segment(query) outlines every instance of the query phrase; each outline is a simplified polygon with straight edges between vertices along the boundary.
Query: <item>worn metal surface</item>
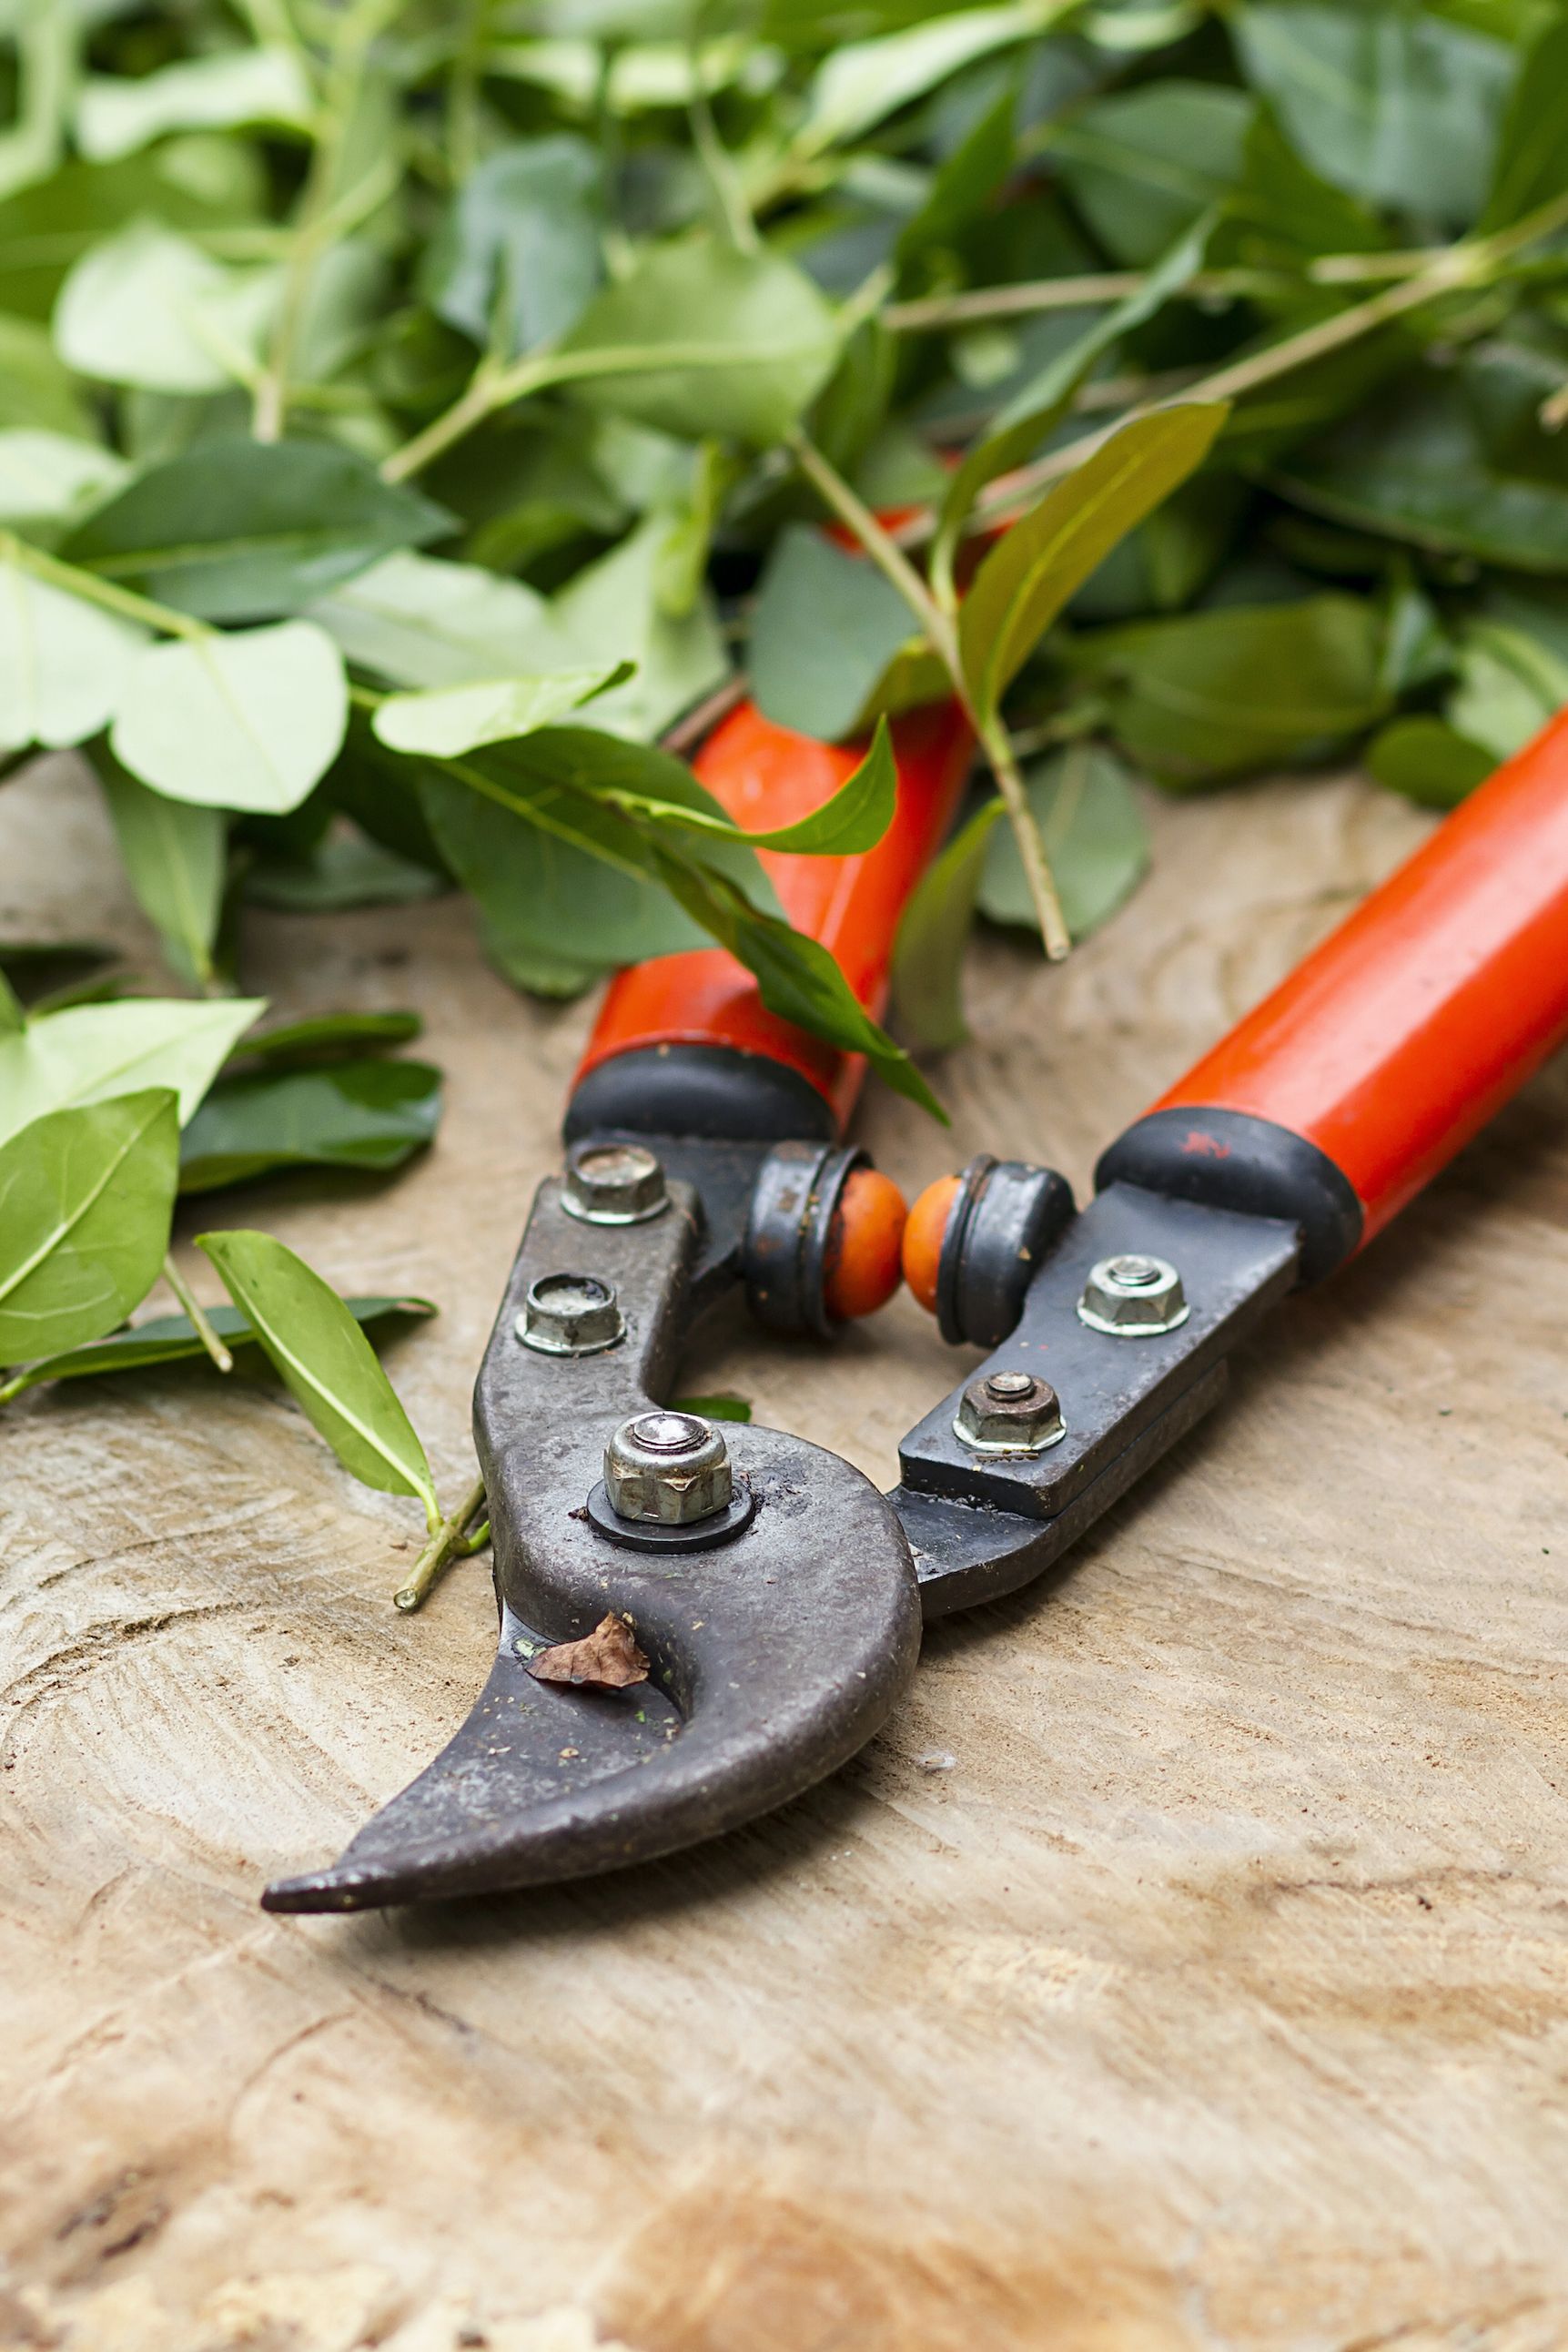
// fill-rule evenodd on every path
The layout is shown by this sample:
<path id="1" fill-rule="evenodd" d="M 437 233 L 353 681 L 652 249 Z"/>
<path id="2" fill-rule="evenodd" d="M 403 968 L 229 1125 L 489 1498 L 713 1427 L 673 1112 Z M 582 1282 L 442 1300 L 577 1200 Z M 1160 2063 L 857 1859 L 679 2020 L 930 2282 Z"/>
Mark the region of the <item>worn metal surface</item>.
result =
<path id="1" fill-rule="evenodd" d="M 347 1838 L 454 1733 L 497 1654 L 487 1563 L 460 1566 L 418 1617 L 389 1606 L 422 1536 L 417 1506 L 354 1486 L 273 1385 L 179 1367 L 143 1382 L 24 1399 L 0 1414 L 0 2343 L 116 2352 L 1554 2352 L 1568 2335 L 1568 1075 L 1559 1066 L 1354 1265 L 1280 1306 L 1232 1361 L 1229 1399 L 1029 1591 L 930 1629 L 914 1688 L 860 1762 L 734 1838 L 633 1874 L 427 1911 L 302 1920 L 259 1914 L 256 1885 Z M 1422 823 L 1389 797 L 1321 778 L 1158 807 L 1155 872 L 1128 908 L 1058 971 L 990 942 L 970 990 L 977 1042 L 937 1070 L 954 1134 L 889 1100 L 873 1107 L 865 1139 L 907 1192 L 979 1150 L 1058 1162 L 1084 1195 L 1094 1153 L 1399 857 Z M 469 1392 L 535 1182 L 559 1162 L 559 1110 L 591 1009 L 528 1007 L 485 972 L 460 906 L 250 924 L 246 971 L 288 1011 L 419 1003 L 451 1102 L 435 1151 L 402 1179 L 208 1195 L 181 1225 L 267 1223 L 350 1290 L 426 1289 L 444 1313 L 388 1355 L 450 1497 L 470 1478 Z M 677 1376 L 683 1394 L 725 1390 L 891 1484 L 899 1436 L 953 1378 L 930 1321 L 905 1299 L 827 1351 L 718 1328 Z M 56 772 L 0 792 L 0 921 L 16 932 L 136 937 L 93 803 Z"/>

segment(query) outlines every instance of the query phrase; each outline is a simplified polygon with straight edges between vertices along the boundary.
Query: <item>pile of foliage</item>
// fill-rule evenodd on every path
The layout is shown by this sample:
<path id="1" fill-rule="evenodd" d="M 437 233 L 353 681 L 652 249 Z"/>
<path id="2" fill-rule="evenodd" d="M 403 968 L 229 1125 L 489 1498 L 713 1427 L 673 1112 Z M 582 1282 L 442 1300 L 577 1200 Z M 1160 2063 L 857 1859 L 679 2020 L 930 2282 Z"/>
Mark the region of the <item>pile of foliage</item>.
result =
<path id="1" fill-rule="evenodd" d="M 1541 0 L 1016 0 L 943 9 L 896 0 L 12 0 L 0 31 L 0 725 L 7 758 L 78 744 L 98 772 L 131 885 L 188 986 L 215 999 L 234 987 L 242 903 L 320 911 L 465 888 L 495 962 L 522 988 L 569 996 L 625 961 L 717 939 L 756 971 L 767 1001 L 932 1103 L 910 1056 L 853 1003 L 829 958 L 787 926 L 756 852 L 854 851 L 881 836 L 895 789 L 882 716 L 945 694 L 967 707 L 987 781 L 911 909 L 899 965 L 903 1031 L 917 1045 L 962 1034 L 956 966 L 974 914 L 1038 928 L 1053 956 L 1127 894 L 1146 856 L 1133 773 L 1179 792 L 1362 749 L 1378 778 L 1431 806 L 1451 805 L 1568 695 L 1568 17 Z M 679 753 L 747 689 L 781 723 L 872 748 L 830 807 L 785 835 L 747 835 L 695 783 Z M 65 1080 L 57 1010 L 28 1020 L 7 987 L 0 1003 L 29 1108 L 5 1148 L 44 1195 L 52 1118 L 109 1115 L 132 1097 Z M 98 1318 L 29 1323 L 35 1359 L 101 1338 L 134 1305 L 125 1279 L 101 1285 Z M 0 1247 L 0 1361 L 16 1344 L 17 1267 Z M 370 1119 L 418 1124 L 406 1078 Z"/>

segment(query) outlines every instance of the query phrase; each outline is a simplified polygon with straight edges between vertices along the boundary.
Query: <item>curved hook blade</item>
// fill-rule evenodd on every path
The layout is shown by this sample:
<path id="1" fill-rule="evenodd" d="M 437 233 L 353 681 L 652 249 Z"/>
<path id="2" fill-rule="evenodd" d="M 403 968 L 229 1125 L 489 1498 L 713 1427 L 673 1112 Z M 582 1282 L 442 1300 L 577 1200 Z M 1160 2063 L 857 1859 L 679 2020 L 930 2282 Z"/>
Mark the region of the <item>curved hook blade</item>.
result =
<path id="1" fill-rule="evenodd" d="M 469 1718 L 436 1760 L 364 1828 L 335 1865 L 275 1884 L 262 1898 L 269 1910 L 342 1910 L 537 1884 L 605 1871 L 714 1836 L 785 1801 L 835 1769 L 872 1738 L 914 1675 L 921 1612 L 910 1552 L 894 1508 L 868 1480 L 831 1453 L 778 1432 L 741 1425 L 727 1431 L 733 1463 L 758 1505 L 745 1531 L 715 1549 L 664 1553 L 628 1549 L 599 1532 L 582 1508 L 613 1427 L 649 1402 L 674 1352 L 695 1231 L 687 1187 L 675 1187 L 677 1213 L 650 1226 L 586 1232 L 561 1214 L 553 1184 L 542 1187 L 480 1379 L 476 1423 L 496 1540 L 502 1634 L 496 1665 Z M 629 1329 L 622 1346 L 589 1358 L 552 1359 L 518 1347 L 511 1327 L 530 1281 L 566 1267 L 614 1282 Z M 526 1659 L 539 1643 L 582 1636 L 610 1611 L 625 1617 L 652 1665 L 649 1682 L 617 1693 L 580 1690 L 534 1681 Z"/>

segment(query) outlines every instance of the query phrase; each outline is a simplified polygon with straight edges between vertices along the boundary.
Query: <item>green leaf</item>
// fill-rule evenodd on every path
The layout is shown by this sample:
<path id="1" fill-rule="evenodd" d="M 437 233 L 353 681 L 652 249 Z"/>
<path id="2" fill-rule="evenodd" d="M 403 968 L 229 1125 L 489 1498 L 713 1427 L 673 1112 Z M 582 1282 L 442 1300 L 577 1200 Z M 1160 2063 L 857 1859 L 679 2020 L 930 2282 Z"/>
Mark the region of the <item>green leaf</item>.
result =
<path id="1" fill-rule="evenodd" d="M 1259 106 L 1246 137 L 1242 179 L 1230 198 L 1227 216 L 1240 227 L 1243 257 L 1252 263 L 1293 268 L 1322 255 L 1367 252 L 1385 248 L 1391 241 L 1386 229 L 1370 208 L 1313 172 L 1289 144 L 1270 107 Z"/>
<path id="2" fill-rule="evenodd" d="M 1568 573 L 1568 469 L 1557 479 L 1505 469 L 1488 454 L 1463 398 L 1454 386 L 1416 381 L 1281 462 L 1271 479 L 1286 498 L 1340 522 L 1417 546 L 1434 554 L 1460 554 L 1516 570 L 1542 573 Z M 1547 445 L 1540 462 L 1563 464 Z"/>
<path id="3" fill-rule="evenodd" d="M 155 1317 L 77 1348 L 43 1358 L 0 1386 L 0 1403 L 45 1382 L 140 1371 L 181 1360 L 212 1361 L 205 1343 L 186 1315 Z M 342 1302 L 360 1327 L 393 1336 L 399 1324 L 425 1319 L 439 1311 L 432 1302 L 415 1296 L 346 1297 Z M 255 1333 L 239 1308 L 220 1306 L 204 1310 L 214 1329 L 236 1355 L 243 1348 L 258 1344 Z"/>
<path id="4" fill-rule="evenodd" d="M 987 484 L 1030 457 L 1065 413 L 1075 392 L 1107 349 L 1152 318 L 1169 298 L 1200 270 L 1217 218 L 1207 214 L 1176 241 L 1133 294 L 1111 309 L 1019 390 L 966 455 L 953 476 L 940 510 L 932 555 L 932 576 L 937 585 L 951 588 L 954 557 L 962 530 L 978 494 Z"/>
<path id="5" fill-rule="evenodd" d="M 154 1088 L 47 1115 L 13 1134 L 0 1150 L 0 1363 L 12 1363 L 78 1346 L 114 1328 L 152 1286 L 167 1250 L 174 1190 L 177 1129 L 175 1096 L 168 1088 Z"/>
<path id="6" fill-rule="evenodd" d="M 204 1192 L 244 1181 L 269 1171 L 329 1166 L 382 1174 L 397 1168 L 433 1139 L 440 1121 L 442 1073 L 431 1065 L 412 1061 L 343 1061 L 324 1068 L 270 1071 L 217 1081 L 181 1139 L 181 1192 Z"/>
<path id="7" fill-rule="evenodd" d="M 78 436 L 36 428 L 0 430 L 0 521 L 40 538 L 40 526 L 68 524 L 77 514 L 117 488 L 129 468 L 113 452 Z"/>
<path id="8" fill-rule="evenodd" d="M 646 793 L 623 787 L 609 789 L 604 795 L 621 807 L 674 827 L 759 849 L 803 855 L 848 856 L 868 852 L 881 841 L 893 820 L 897 803 L 898 777 L 886 720 L 881 719 L 865 756 L 826 801 L 790 824 L 755 833 L 691 803 L 670 803 L 656 791 Z"/>
<path id="9" fill-rule="evenodd" d="M 596 289 L 601 275 L 603 165 L 596 149 L 579 136 L 561 134 L 511 142 L 493 151 L 465 177 L 426 249 L 420 271 L 421 290 L 441 318 L 484 347 L 508 358 L 555 340 L 573 326 Z"/>
<path id="10" fill-rule="evenodd" d="M 437 895 L 448 887 L 448 877 L 355 831 L 333 832 L 299 858 L 260 858 L 245 871 L 241 887 L 246 901 L 289 913 L 318 914 L 366 907 L 409 904 Z"/>
<path id="11" fill-rule="evenodd" d="M 1479 228 L 1485 235 L 1506 227 L 1568 191 L 1568 20 L 1561 16 L 1549 24 L 1521 62 L 1503 119 L 1492 183 Z"/>
<path id="12" fill-rule="evenodd" d="M 1124 267 L 1145 268 L 1155 261 L 1206 212 L 1226 197 L 1240 177 L 1253 103 L 1247 94 L 1218 86 L 1167 78 L 1129 92 L 1092 102 L 1051 131 L 1049 152 L 1076 204 L 1112 257 Z"/>
<path id="13" fill-rule="evenodd" d="M 229 1060 L 261 1061 L 272 1069 L 306 1066 L 338 1060 L 358 1050 L 385 1048 L 413 1041 L 423 1034 L 423 1016 L 410 1009 L 381 1012 L 339 1012 L 311 1016 L 263 1030 L 243 1039 L 234 1049 Z"/>
<path id="14" fill-rule="evenodd" d="M 516 739 L 553 724 L 632 675 L 635 665 L 623 660 L 612 667 L 538 676 L 501 677 L 468 685 L 389 696 L 371 717 L 372 730 L 381 741 L 393 751 L 445 758 L 455 757 L 483 745 Z"/>
<path id="15" fill-rule="evenodd" d="M 318 443 L 267 443 L 227 437 L 204 442 L 145 472 L 79 525 L 62 551 L 70 562 L 209 621 L 244 621 L 290 614 L 400 548 L 413 546 L 450 530 L 455 519 L 414 491 L 383 483 L 368 461 L 350 450 Z"/>
<path id="16" fill-rule="evenodd" d="M 1417 7 L 1364 5 L 1364 1 L 1284 0 L 1284 4 L 1238 7 L 1231 23 L 1249 81 L 1272 101 L 1294 146 L 1324 179 L 1372 203 L 1459 226 L 1474 220 L 1491 178 L 1502 111 L 1514 61 L 1511 48 Z"/>
<path id="17" fill-rule="evenodd" d="M 19 750 L 33 742 L 57 748 L 76 743 L 99 731 L 111 717 L 148 638 L 145 630 L 31 576 L 16 557 L 0 553 L 0 750 Z"/>
<path id="18" fill-rule="evenodd" d="M 515 670 L 522 659 L 534 659 L 536 646 L 549 644 L 560 659 L 547 601 L 526 584 L 479 567 L 408 553 L 391 555 L 312 607 L 311 616 L 330 634 L 349 660 L 397 686 L 431 688 L 492 678 Z"/>
<path id="19" fill-rule="evenodd" d="M 132 667 L 111 731 L 110 746 L 117 758 L 148 784 L 175 799 L 242 811 L 282 814 L 300 805 L 343 743 L 349 699 L 340 656 L 327 635 L 309 621 L 295 620 L 258 628 L 158 645 L 143 652 Z"/>
<path id="20" fill-rule="evenodd" d="M 1115 544 L 1202 462 L 1229 413 L 1225 404 L 1186 403 L 1125 425 L 1042 498 L 988 553 L 959 611 L 959 641 L 966 679 L 976 707 L 986 718 L 996 711 L 1008 685 L 1074 593 Z"/>
<path id="21" fill-rule="evenodd" d="M 863 1055 L 885 1083 L 946 1125 L 946 1114 L 913 1062 L 858 1003 L 832 956 L 821 944 L 753 908 L 726 875 L 662 857 L 667 888 L 694 919 L 754 973 L 765 1006 L 847 1052 Z"/>
<path id="22" fill-rule="evenodd" d="M 1150 854 L 1146 827 L 1129 772 L 1113 753 L 1089 743 L 1078 742 L 1033 765 L 1025 772 L 1030 802 L 1072 939 L 1082 939 L 1123 905 L 1147 869 Z M 1038 929 L 1038 919 L 1011 827 L 1000 831 L 989 841 L 979 892 L 980 910 L 993 922 Z"/>
<path id="23" fill-rule="evenodd" d="M 141 219 L 86 253 L 65 279 L 54 316 L 54 339 L 60 356 L 78 373 L 112 383 L 183 394 L 214 393 L 242 379 L 257 363 L 262 340 L 274 314 L 282 283 L 275 268 L 229 268 L 186 238 Z"/>
<path id="24" fill-rule="evenodd" d="M 351 1475 L 374 1489 L 418 1496 L 434 1528 L 441 1516 L 423 1448 L 360 1326 L 337 1293 L 284 1244 L 261 1232 L 243 1230 L 198 1235 L 197 1245 L 205 1252 L 308 1418 Z"/>
<path id="25" fill-rule="evenodd" d="M 985 801 L 923 875 L 909 899 L 899 929 L 894 965 L 894 999 L 901 1024 L 917 1046 L 945 1051 L 965 1041 L 968 1032 L 962 1003 L 961 968 L 975 914 L 982 873 L 994 826 L 1005 812 L 1001 799 Z"/>
<path id="26" fill-rule="evenodd" d="M 39 431 L 94 441 L 95 427 L 70 373 L 56 352 L 46 327 L 31 320 L 0 314 L 0 428 Z M 0 263 L 0 288 L 5 284 L 6 272 Z M 8 208 L 0 204 L 0 219 Z"/>
<path id="27" fill-rule="evenodd" d="M 214 977 L 213 951 L 223 908 L 227 866 L 227 821 L 220 810 L 174 802 L 150 789 L 120 765 L 104 745 L 92 757 L 113 824 L 125 873 L 139 904 L 160 934 L 170 963 L 191 984 L 204 988 Z"/>
<path id="28" fill-rule="evenodd" d="M 912 614 L 903 597 L 873 566 L 839 546 L 818 529 L 789 524 L 774 544 L 753 611 L 748 667 L 757 706 L 774 722 L 831 742 L 851 731 L 892 661 L 911 638 Z"/>
<path id="29" fill-rule="evenodd" d="M 795 143 L 800 151 L 812 155 L 858 137 L 897 110 L 922 97 L 965 67 L 1004 47 L 1036 37 L 1071 11 L 1070 0 L 1025 0 L 1025 4 L 959 10 L 880 38 L 838 46 L 819 71 Z"/>
<path id="30" fill-rule="evenodd" d="M 720 1392 L 672 1400 L 671 1410 L 700 1414 L 707 1419 L 746 1423 L 753 1420 L 753 1408 L 748 1401 L 732 1393 Z"/>
<path id="31" fill-rule="evenodd" d="M 33 1018 L 23 1036 L 0 1038 L 0 1140 L 47 1113 L 148 1088 L 172 1088 L 179 1094 L 181 1120 L 188 1120 L 236 1041 L 266 1008 L 266 999 L 209 1001 L 132 999 L 115 1003 L 83 1005 Z"/>
<path id="32" fill-rule="evenodd" d="M 1493 754 L 1440 719 L 1430 716 L 1415 716 L 1396 719 L 1375 738 L 1365 753 L 1365 765 L 1377 781 L 1423 807 L 1445 811 L 1454 808 L 1493 772 L 1496 762 Z"/>
<path id="33" fill-rule="evenodd" d="M 141 214 L 155 217 L 168 227 L 208 230 L 234 226 L 254 215 L 264 197 L 255 156 L 237 142 L 199 136 L 172 140 L 153 152 L 108 165 L 76 162 L 0 202 L 0 310 L 34 320 L 47 320 L 60 287 L 76 262 L 105 237 Z"/>
<path id="34" fill-rule="evenodd" d="M 1390 698 L 1384 674 L 1385 624 L 1374 606 L 1343 595 L 1323 595 L 1296 603 L 1218 609 L 1099 633 L 1071 648 L 1072 665 L 1095 682 L 1105 698 L 1114 733 L 1134 763 L 1176 788 L 1324 758 L 1386 712 Z"/>
<path id="35" fill-rule="evenodd" d="M 827 381 L 838 358 L 839 329 L 833 314 L 809 279 L 787 261 L 766 250 L 748 255 L 706 238 L 644 248 L 630 272 L 598 296 L 559 347 L 561 356 L 619 353 L 627 362 L 625 372 L 583 376 L 567 386 L 573 399 L 695 441 L 715 435 L 762 448 L 781 439 Z"/>
<path id="36" fill-rule="evenodd" d="M 596 667 L 614 661 L 632 665 L 626 683 L 610 688 L 595 700 L 587 720 L 596 729 L 647 741 L 724 682 L 730 669 L 711 593 L 705 588 L 685 614 L 671 614 L 661 601 L 661 580 L 674 522 L 668 514 L 654 512 L 606 556 L 584 568 L 553 601 L 540 641 L 560 650 L 536 657 L 530 650 L 520 657 L 539 669 Z"/>
<path id="37" fill-rule="evenodd" d="M 26 1012 L 4 970 L 0 967 L 0 1035 L 18 1034 L 26 1026 Z"/>
<path id="38" fill-rule="evenodd" d="M 1500 761 L 1521 748 L 1568 703 L 1568 662 L 1525 632 L 1491 620 L 1469 621 L 1462 634 L 1458 684 L 1448 702 L 1447 717 L 1459 734 Z"/>
<path id="39" fill-rule="evenodd" d="M 138 77 L 90 77 L 83 85 L 77 104 L 76 132 L 79 151 L 92 162 L 110 161 L 125 156 L 173 131 L 230 129 L 264 124 L 304 130 L 310 119 L 314 100 L 298 52 L 290 48 L 257 47 L 224 51 L 163 67 Z"/>

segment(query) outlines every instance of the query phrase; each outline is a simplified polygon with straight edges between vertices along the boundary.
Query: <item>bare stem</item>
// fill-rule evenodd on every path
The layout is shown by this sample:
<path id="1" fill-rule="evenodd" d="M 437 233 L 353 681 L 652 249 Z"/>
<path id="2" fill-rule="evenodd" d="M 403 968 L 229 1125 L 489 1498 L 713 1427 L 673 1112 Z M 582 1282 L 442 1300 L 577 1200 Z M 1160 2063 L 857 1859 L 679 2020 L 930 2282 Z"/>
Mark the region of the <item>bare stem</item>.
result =
<path id="1" fill-rule="evenodd" d="M 1057 887 L 1006 725 L 998 715 L 980 730 L 980 740 L 1000 791 L 1017 842 L 1048 960 L 1063 961 L 1071 950 L 1071 940 Z"/>
<path id="2" fill-rule="evenodd" d="M 187 1286 L 171 1254 L 165 1255 L 162 1267 L 163 1277 L 193 1327 L 208 1355 L 220 1373 L 227 1374 L 233 1371 L 234 1360 L 232 1354 L 216 1331 L 207 1315 Z"/>
<path id="3" fill-rule="evenodd" d="M 392 1595 L 394 1607 L 406 1614 L 418 1611 L 455 1558 L 466 1556 L 482 1548 L 482 1541 L 488 1537 L 488 1521 L 470 1538 L 466 1531 L 485 1503 L 485 1484 L 482 1478 L 476 1480 L 456 1508 L 433 1530 L 404 1584 Z"/>
<path id="4" fill-rule="evenodd" d="M 161 633 L 191 640 L 204 640 L 213 634 L 208 625 L 47 553 L 34 543 L 0 531 L 0 562 L 9 562 L 71 595 Z"/>
<path id="5" fill-rule="evenodd" d="M 893 332 L 938 331 L 991 320 L 1085 307 L 1100 307 L 1126 299 L 1139 290 L 1145 280 L 1139 272 L 1106 272 L 984 288 L 887 305 L 882 321 Z M 1199 273 L 1177 289 L 1172 299 L 1200 299 L 1247 295 L 1287 288 L 1294 282 L 1277 273 L 1239 269 Z"/>

